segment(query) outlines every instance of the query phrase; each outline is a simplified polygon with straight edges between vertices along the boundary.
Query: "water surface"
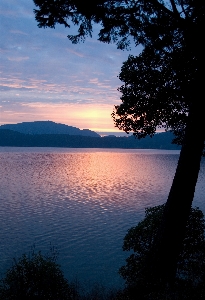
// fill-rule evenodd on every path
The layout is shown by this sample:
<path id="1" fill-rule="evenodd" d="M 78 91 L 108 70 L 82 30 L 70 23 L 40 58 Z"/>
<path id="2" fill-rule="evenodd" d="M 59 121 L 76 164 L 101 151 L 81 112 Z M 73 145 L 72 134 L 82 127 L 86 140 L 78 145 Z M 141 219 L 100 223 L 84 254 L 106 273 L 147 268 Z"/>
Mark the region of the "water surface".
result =
<path id="1" fill-rule="evenodd" d="M 175 171 L 180 151 L 146 150 L 90 149 L 36 148 L 18 148 L 0 147 L 0 191 L 0 229 L 0 274 L 11 264 L 12 257 L 17 257 L 30 250 L 34 243 L 37 250 L 48 251 L 50 244 L 57 247 L 59 251 L 59 261 L 68 279 L 76 278 L 89 284 L 98 281 L 108 286 L 111 285 L 118 286 L 123 282 L 117 274 L 119 267 L 123 265 L 127 254 L 122 251 L 123 238 L 130 227 L 135 225 L 144 217 L 144 207 L 162 204 L 166 201 Z M 204 188 L 205 166 L 203 159 L 196 191 L 194 205 L 200 207 L 205 213 L 204 196 Z"/>

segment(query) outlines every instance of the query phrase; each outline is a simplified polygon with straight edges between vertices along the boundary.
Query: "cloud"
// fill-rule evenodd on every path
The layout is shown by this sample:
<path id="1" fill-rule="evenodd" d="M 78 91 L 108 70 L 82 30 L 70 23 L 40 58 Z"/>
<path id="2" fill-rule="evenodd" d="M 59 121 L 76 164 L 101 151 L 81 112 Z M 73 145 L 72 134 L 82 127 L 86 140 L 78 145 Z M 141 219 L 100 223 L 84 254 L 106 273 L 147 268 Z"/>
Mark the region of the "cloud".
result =
<path id="1" fill-rule="evenodd" d="M 8 60 L 13 61 L 19 62 L 24 60 L 28 60 L 30 58 L 27 56 L 25 57 L 8 57 Z"/>
<path id="2" fill-rule="evenodd" d="M 10 33 L 15 34 L 28 35 L 28 33 L 18 30 L 10 30 Z"/>
<path id="3" fill-rule="evenodd" d="M 83 57 L 82 58 L 86 56 L 82 53 L 77 51 L 73 51 L 75 50 L 69 49 L 67 47 L 67 51 L 79 57 Z"/>
<path id="4" fill-rule="evenodd" d="M 0 76 L 0 86 L 2 91 L 2 95 L 7 99 L 11 99 L 15 100 L 16 93 L 18 93 L 19 97 L 23 99 L 28 98 L 28 102 L 36 101 L 37 98 L 42 100 L 50 98 L 57 102 L 64 102 L 101 103 L 106 103 L 112 101 L 114 102 L 119 99 L 119 93 L 116 87 L 113 87 L 111 80 L 104 79 L 103 76 L 101 78 L 95 77 L 91 79 L 88 73 L 85 77 L 80 73 L 78 77 L 72 75 L 67 78 L 69 82 L 64 82 L 62 79 L 56 82 L 55 78 L 48 78 L 48 80 L 39 78 L 39 79 L 30 77 L 24 78 L 21 73 L 16 73 L 5 76 L 6 77 Z M 40 77 L 44 78 L 43 76 Z"/>

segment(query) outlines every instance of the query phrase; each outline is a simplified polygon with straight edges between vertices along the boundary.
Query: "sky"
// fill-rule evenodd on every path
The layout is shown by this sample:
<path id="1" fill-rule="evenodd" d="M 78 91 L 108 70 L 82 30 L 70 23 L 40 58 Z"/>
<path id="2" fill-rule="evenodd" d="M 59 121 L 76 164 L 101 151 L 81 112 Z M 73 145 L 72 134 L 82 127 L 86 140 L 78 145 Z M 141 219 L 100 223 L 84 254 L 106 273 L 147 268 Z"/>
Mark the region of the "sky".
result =
<path id="1" fill-rule="evenodd" d="M 73 45 L 67 38 L 69 31 L 59 24 L 55 29 L 45 28 L 38 28 L 33 11 L 35 6 L 32 0 L 0 0 L 0 87 L 1 91 L 0 104 L 0 125 L 32 121 L 52 121 L 77 127 L 81 129 L 90 129 L 99 132 L 120 132 L 115 126 L 111 116 L 114 106 L 121 103 L 120 94 L 116 89 L 123 84 L 118 77 L 123 62 L 127 59 L 129 54 L 137 54 L 137 50 L 134 46 L 132 52 L 119 50 L 115 44 L 105 44 L 97 40 L 97 33 L 99 28 L 96 24 L 92 39 L 88 38 L 84 43 Z"/>

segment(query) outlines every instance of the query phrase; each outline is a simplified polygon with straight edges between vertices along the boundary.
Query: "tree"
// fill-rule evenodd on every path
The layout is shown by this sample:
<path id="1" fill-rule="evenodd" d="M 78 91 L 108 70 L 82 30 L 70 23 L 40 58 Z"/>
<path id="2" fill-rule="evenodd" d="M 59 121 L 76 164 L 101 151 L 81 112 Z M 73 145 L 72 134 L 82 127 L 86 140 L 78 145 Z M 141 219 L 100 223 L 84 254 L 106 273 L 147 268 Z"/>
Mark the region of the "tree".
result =
<path id="1" fill-rule="evenodd" d="M 45 256 L 40 253 L 33 252 L 31 255 L 23 255 L 19 260 L 14 260 L 14 264 L 7 270 L 5 277 L 1 279 L 0 286 L 0 299 L 4 300 L 17 299 L 26 299 L 30 300 L 37 299 L 41 300 L 48 299 L 58 300 L 64 299 L 68 300 L 75 299 L 74 295 L 75 295 L 74 289 L 69 285 L 67 281 L 64 277 L 59 265 L 56 262 L 56 256 L 54 252 L 49 255 Z"/>
<path id="2" fill-rule="evenodd" d="M 205 230 L 204 217 L 202 211 L 198 208 L 191 208 L 188 221 L 186 225 L 186 232 L 184 237 L 181 251 L 177 261 L 177 269 L 176 278 L 174 283 L 175 299 L 187 299 L 185 298 L 194 299 L 204 298 L 204 290 L 200 288 L 203 284 L 205 275 Z M 157 235 L 165 205 L 161 205 L 145 209 L 145 218 L 136 226 L 129 229 L 125 237 L 124 236 L 123 250 L 131 252 L 130 256 L 126 260 L 126 265 L 121 267 L 119 271 L 120 275 L 126 280 L 126 289 L 129 295 L 132 296 L 132 291 L 137 289 L 138 293 L 141 291 L 141 299 L 151 292 L 145 288 L 146 282 L 146 278 L 141 277 L 141 273 L 140 271 L 144 266 L 147 255 L 152 248 L 152 245 Z M 168 291 L 161 285 L 161 289 L 156 292 L 155 296 L 152 289 L 151 294 L 153 299 L 157 299 L 164 294 L 164 299 L 170 296 Z"/>
<path id="3" fill-rule="evenodd" d="M 150 47 L 146 47 L 139 56 L 135 57 L 130 55 L 127 61 L 123 63 L 119 77 L 125 84 L 118 89 L 122 94 L 121 98 L 122 104 L 115 107 L 112 115 L 115 122 L 116 127 L 127 132 L 132 131 L 138 138 L 142 138 L 148 135 L 153 136 L 157 127 L 163 127 L 167 130 L 171 129 L 177 137 L 177 142 L 181 144 L 185 129 L 189 110 L 189 101 L 188 97 L 189 93 L 187 86 L 180 84 L 185 76 L 190 83 L 191 81 L 191 75 L 188 69 L 182 67 L 182 63 L 185 51 L 182 49 L 176 54 L 173 49 L 172 53 L 165 53 L 163 56 Z"/>
<path id="4" fill-rule="evenodd" d="M 128 132 L 133 130 L 139 139 L 148 135 L 152 136 L 155 132 L 158 125 L 167 129 L 171 129 L 176 135 L 175 141 L 183 145 L 177 169 L 170 193 L 167 202 L 161 227 L 152 249 L 152 253 L 147 259 L 147 277 L 150 273 L 150 281 L 154 278 L 166 278 L 166 281 L 173 281 L 176 273 L 176 265 L 183 237 L 185 233 L 185 228 L 194 195 L 195 187 L 200 166 L 200 162 L 204 144 L 204 138 L 203 109 L 200 116 L 199 110 L 202 100 L 198 101 L 193 95 L 196 86 L 194 74 L 198 68 L 194 63 L 190 66 L 187 62 L 187 52 L 189 48 L 185 45 L 178 49 L 173 46 L 162 55 L 149 44 L 138 57 L 130 56 L 123 66 L 119 78 L 126 83 L 118 89 L 122 94 L 121 99 L 123 104 L 116 106 L 113 115 L 116 126 Z M 200 125 L 199 117 L 202 121 Z"/>
<path id="5" fill-rule="evenodd" d="M 160 281 L 170 282 L 174 280 L 177 266 L 177 260 L 185 233 L 186 225 L 194 195 L 205 138 L 205 124 L 203 98 L 204 97 L 203 76 L 205 65 L 205 45 L 202 38 L 205 22 L 205 2 L 198 0 L 101 0 L 83 2 L 79 0 L 33 0 L 39 9 L 35 9 L 35 16 L 39 27 L 54 27 L 58 22 L 68 28 L 72 24 L 78 27 L 77 35 L 67 35 L 74 44 L 92 34 L 92 27 L 94 23 L 99 23 L 103 26 L 99 33 L 99 40 L 106 43 L 115 42 L 120 49 L 129 47 L 131 37 L 137 45 L 141 44 L 144 50 L 134 63 L 137 69 L 137 75 L 146 78 L 144 84 L 139 80 L 135 88 L 136 93 L 129 93 L 132 87 L 129 83 L 120 89 L 123 93 L 121 106 L 117 107 L 113 115 L 117 126 L 128 132 L 133 130 L 138 137 L 154 134 L 157 125 L 169 127 L 177 133 L 183 132 L 182 139 L 182 148 L 176 172 L 165 208 L 160 229 L 155 241 L 152 254 L 148 260 L 150 278 L 156 278 Z M 129 72 L 124 82 L 129 82 L 128 77 L 135 74 Z M 159 80 L 159 89 L 155 74 Z M 130 59 L 132 66 L 134 57 Z M 166 81 L 162 80 L 165 75 Z M 164 83 L 168 84 L 165 89 Z"/>

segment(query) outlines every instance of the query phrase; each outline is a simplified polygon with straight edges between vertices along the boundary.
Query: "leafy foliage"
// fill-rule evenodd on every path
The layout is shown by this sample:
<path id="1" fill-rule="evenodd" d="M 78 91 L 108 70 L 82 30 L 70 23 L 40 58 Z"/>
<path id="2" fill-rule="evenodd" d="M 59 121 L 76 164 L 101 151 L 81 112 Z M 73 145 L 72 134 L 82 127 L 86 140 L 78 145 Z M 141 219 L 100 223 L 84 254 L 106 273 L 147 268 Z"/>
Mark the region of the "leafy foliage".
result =
<path id="1" fill-rule="evenodd" d="M 157 234 L 164 210 L 164 205 L 161 205 L 145 209 L 145 218 L 135 227 L 130 228 L 124 239 L 123 250 L 126 251 L 132 251 L 131 255 L 126 260 L 126 265 L 120 268 L 119 273 L 125 279 L 127 287 L 132 287 L 146 279 L 144 278 L 140 278 L 141 274 L 141 269 L 143 268 L 147 255 L 152 248 L 153 242 Z M 182 283 L 194 288 L 203 286 L 205 277 L 205 238 L 204 234 L 205 229 L 205 225 L 202 211 L 197 208 L 192 208 L 189 217 L 186 228 L 186 233 L 178 261 L 177 266 L 176 283 Z"/>
<path id="2" fill-rule="evenodd" d="M 54 252 L 50 255 L 44 256 L 40 253 L 42 252 L 36 253 L 34 252 L 30 255 L 22 255 L 22 257 L 16 261 L 14 259 L 14 263 L 11 268 L 7 270 L 5 277 L 1 280 L 0 285 L 0 299 L 4 300 L 31 299 L 40 299 L 44 300 L 46 299 L 61 300 L 65 299 L 69 300 L 74 299 L 74 292 L 73 287 L 69 285 L 67 281 L 64 277 L 59 265 L 56 262 L 56 256 Z"/>
<path id="3" fill-rule="evenodd" d="M 182 27 L 186 28 L 183 24 L 183 20 L 188 19 L 196 23 L 200 23 L 203 16 L 204 5 L 199 1 L 186 0 L 182 1 L 178 0 L 169 1 L 157 0 L 151 0 L 147 1 L 141 0 L 94 0 L 96 1 L 89 0 L 85 2 L 78 0 L 34 0 L 35 5 L 39 8 L 34 10 L 37 22 L 39 27 L 48 27 L 55 28 L 55 24 L 61 24 L 69 28 L 73 25 L 77 26 L 78 30 L 78 34 L 68 35 L 68 38 L 74 43 L 85 40 L 83 39 L 92 34 L 93 23 L 98 23 L 102 25 L 99 35 L 99 40 L 108 43 L 112 42 L 117 43 L 119 48 L 126 48 L 130 42 L 130 37 L 133 38 L 136 44 L 147 44 L 154 43 L 158 48 L 164 45 L 169 46 L 173 41 L 173 32 L 175 39 L 175 44 L 177 43 L 178 37 L 182 32 L 177 30 Z"/>
<path id="4" fill-rule="evenodd" d="M 182 67 L 182 59 L 183 53 L 177 56 L 173 53 L 167 54 L 163 56 L 156 52 L 150 48 L 146 48 L 139 57 L 130 56 L 126 62 L 124 62 L 119 76 L 120 80 L 126 83 L 118 89 L 122 94 L 121 99 L 123 104 L 115 106 L 115 110 L 112 115 L 117 127 L 127 132 L 132 131 L 140 138 L 148 135 L 152 136 L 155 132 L 157 127 L 162 127 L 173 130 L 175 134 L 179 134 L 184 131 L 189 110 L 190 101 L 187 94 L 189 90 L 181 85 L 182 78 L 190 76 L 185 67 L 178 69 L 173 67 L 174 65 Z M 180 64 L 177 60 L 181 60 Z"/>

